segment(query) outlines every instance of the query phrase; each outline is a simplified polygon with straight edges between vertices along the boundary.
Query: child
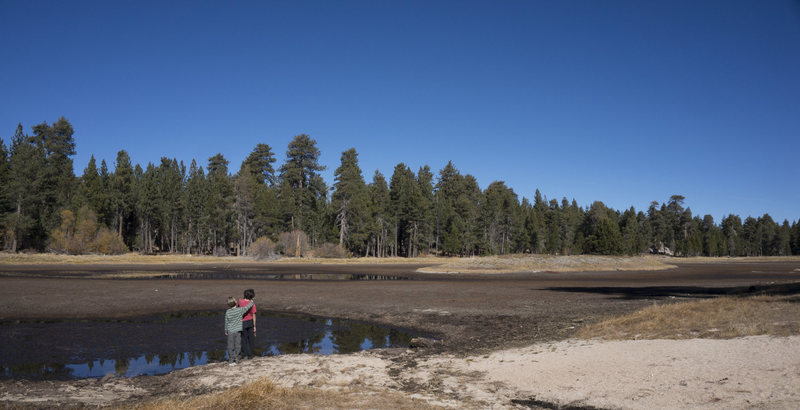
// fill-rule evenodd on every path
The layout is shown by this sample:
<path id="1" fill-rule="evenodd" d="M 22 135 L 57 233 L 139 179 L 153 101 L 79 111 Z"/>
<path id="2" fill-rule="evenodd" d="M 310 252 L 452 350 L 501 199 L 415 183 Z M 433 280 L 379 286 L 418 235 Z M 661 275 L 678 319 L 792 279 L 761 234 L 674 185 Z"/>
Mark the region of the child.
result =
<path id="1" fill-rule="evenodd" d="M 252 359 L 254 355 L 255 340 L 254 339 L 256 332 L 256 306 L 253 304 L 252 308 L 248 310 L 242 319 L 242 326 L 243 324 L 241 347 L 242 345 L 242 356 L 248 359 Z M 248 303 L 253 303 L 255 294 L 253 289 L 246 289 L 243 294 L 244 298 L 238 301 L 238 307 L 245 307 Z"/>
<path id="2" fill-rule="evenodd" d="M 228 297 L 227 302 L 229 308 L 226 312 L 225 317 L 225 333 L 227 338 L 228 361 L 230 366 L 236 365 L 239 355 L 241 347 L 242 318 L 245 312 L 253 306 L 252 300 L 246 307 L 236 307 L 238 301 L 233 297 Z"/>

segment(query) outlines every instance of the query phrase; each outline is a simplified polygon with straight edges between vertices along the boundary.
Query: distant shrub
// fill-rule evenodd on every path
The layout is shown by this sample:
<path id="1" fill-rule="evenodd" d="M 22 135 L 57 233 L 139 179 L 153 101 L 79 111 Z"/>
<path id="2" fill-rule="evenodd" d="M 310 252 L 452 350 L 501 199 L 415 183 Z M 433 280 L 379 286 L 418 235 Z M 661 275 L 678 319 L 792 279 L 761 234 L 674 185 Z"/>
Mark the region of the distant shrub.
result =
<path id="1" fill-rule="evenodd" d="M 214 256 L 219 257 L 228 256 L 229 252 L 227 248 L 222 246 L 218 246 L 214 248 L 213 253 Z"/>
<path id="2" fill-rule="evenodd" d="M 266 237 L 259 237 L 248 249 L 248 255 L 256 259 L 269 259 L 275 257 L 276 253 L 276 244 L 270 239 Z"/>
<path id="3" fill-rule="evenodd" d="M 78 211 L 77 219 L 71 210 L 61 210 L 61 225 L 50 233 L 49 249 L 53 252 L 72 254 L 100 253 L 105 254 L 121 254 L 129 251 L 120 236 L 115 232 L 103 227 L 98 228 L 96 216 L 92 210 L 85 206 Z"/>
<path id="4" fill-rule="evenodd" d="M 304 256 L 309 252 L 308 237 L 303 231 L 296 230 L 291 232 L 284 232 L 279 235 L 279 250 L 286 256 L 292 257 L 299 256 Z"/>
<path id="5" fill-rule="evenodd" d="M 349 252 L 337 244 L 329 243 L 325 243 L 318 247 L 313 250 L 313 256 L 320 258 L 346 258 L 350 256 Z"/>
<path id="6" fill-rule="evenodd" d="M 116 232 L 102 226 L 98 231 L 93 242 L 94 251 L 101 254 L 110 255 L 117 255 L 126 253 L 130 250 L 124 243 L 121 236 Z"/>

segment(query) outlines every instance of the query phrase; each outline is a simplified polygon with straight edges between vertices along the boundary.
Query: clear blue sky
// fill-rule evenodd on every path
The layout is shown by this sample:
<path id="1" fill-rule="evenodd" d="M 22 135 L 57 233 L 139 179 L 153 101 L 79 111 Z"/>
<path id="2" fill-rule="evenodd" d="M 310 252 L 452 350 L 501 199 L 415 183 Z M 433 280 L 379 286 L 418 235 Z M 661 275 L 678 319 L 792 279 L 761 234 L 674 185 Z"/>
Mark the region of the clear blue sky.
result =
<path id="1" fill-rule="evenodd" d="M 537 187 L 546 197 L 575 199 L 583 207 L 598 199 L 616 209 L 645 210 L 652 200 L 663 202 L 680 193 L 696 215 L 712 214 L 718 224 L 723 215 L 760 216 L 767 212 L 777 221 L 800 219 L 800 4 L 791 0 L 724 1 L 280 1 L 0 1 L 0 135 L 7 144 L 19 121 L 29 134 L 32 125 L 65 116 L 76 128 L 75 172 L 81 176 L 91 154 L 113 166 L 117 150 L 127 150 L 135 164 L 157 163 L 162 156 L 203 164 L 218 151 L 228 159 L 233 173 L 257 143 L 269 143 L 281 165 L 292 137 L 305 132 L 317 141 L 329 186 L 343 150 L 355 147 L 368 183 L 377 168 L 389 179 L 396 163 L 405 162 L 415 171 L 427 163 L 436 174 L 450 159 L 462 173 L 473 174 L 484 189 L 494 180 L 503 180 L 520 196 L 532 198 Z"/>

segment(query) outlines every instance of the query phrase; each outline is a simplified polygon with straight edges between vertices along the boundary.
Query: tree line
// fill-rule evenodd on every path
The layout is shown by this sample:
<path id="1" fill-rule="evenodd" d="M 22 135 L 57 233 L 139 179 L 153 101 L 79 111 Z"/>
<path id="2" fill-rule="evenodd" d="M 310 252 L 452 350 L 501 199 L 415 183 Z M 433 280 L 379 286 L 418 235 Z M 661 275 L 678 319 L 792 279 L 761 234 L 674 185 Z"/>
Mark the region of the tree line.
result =
<path id="1" fill-rule="evenodd" d="M 450 161 L 436 174 L 426 165 L 415 171 L 403 163 L 397 164 L 388 180 L 378 171 L 366 182 L 354 148 L 343 151 L 330 188 L 321 176 L 320 152 L 314 140 L 305 134 L 295 136 L 288 146 L 280 168 L 271 145 L 258 143 L 234 174 L 223 154 L 212 155 L 204 165 L 194 160 L 188 165 L 164 156 L 158 164 L 133 165 L 126 150 L 119 151 L 111 169 L 104 159 L 98 165 L 93 155 L 79 177 L 74 175 L 72 157 L 76 152 L 72 125 L 63 117 L 51 124 L 46 122 L 33 126 L 29 136 L 20 124 L 7 145 L 0 137 L 0 246 L 7 251 L 35 250 L 40 251 L 115 253 L 130 249 L 143 253 L 229 254 L 248 255 L 257 241 L 278 244 L 275 250 L 295 256 L 313 249 L 336 247 L 356 256 L 411 257 L 429 254 L 449 256 L 493 255 L 515 253 L 566 254 L 620 254 L 665 253 L 680 256 L 764 256 L 800 254 L 800 222 L 777 222 L 767 214 L 757 218 L 728 215 L 717 224 L 710 215 L 693 215 L 683 196 L 673 194 L 666 203 L 652 202 L 648 210 L 613 210 L 598 200 L 586 208 L 566 199 L 547 199 L 537 190 L 532 200 L 518 195 L 502 181 L 495 181 L 482 191 L 473 175 L 463 174 Z"/>

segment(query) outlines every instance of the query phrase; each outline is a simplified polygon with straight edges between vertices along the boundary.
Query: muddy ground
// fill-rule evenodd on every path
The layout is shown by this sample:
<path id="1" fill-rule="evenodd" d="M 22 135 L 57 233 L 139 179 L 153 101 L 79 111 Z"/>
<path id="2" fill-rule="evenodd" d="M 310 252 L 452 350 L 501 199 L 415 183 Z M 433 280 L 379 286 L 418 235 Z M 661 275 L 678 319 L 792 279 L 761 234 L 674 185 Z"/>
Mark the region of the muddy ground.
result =
<path id="1" fill-rule="evenodd" d="M 225 298 L 230 295 L 239 296 L 244 288 L 255 288 L 260 311 L 288 312 L 360 320 L 417 330 L 434 336 L 439 342 L 417 354 L 479 354 L 505 348 L 526 346 L 537 342 L 567 339 L 581 326 L 608 317 L 630 312 L 651 304 L 723 295 L 800 294 L 800 262 L 777 262 L 690 264 L 677 262 L 678 268 L 666 271 L 490 274 L 417 274 L 415 265 L 219 264 L 119 265 L 0 265 L 0 319 L 42 319 L 121 318 L 169 312 L 223 310 Z M 127 403 L 175 393 L 169 375 L 134 378 L 135 393 L 126 395 Z M 256 279 L 261 275 L 277 276 L 351 274 L 401 278 L 408 280 L 330 280 L 276 280 Z M 11 393 L 44 391 L 62 387 L 63 383 L 79 386 L 84 382 L 27 382 L 0 380 L 0 392 Z M 163 272 L 178 277 L 201 273 L 208 279 L 108 279 L 117 276 L 146 276 L 154 272 Z M 398 368 L 415 365 L 413 356 L 398 353 Z"/>

